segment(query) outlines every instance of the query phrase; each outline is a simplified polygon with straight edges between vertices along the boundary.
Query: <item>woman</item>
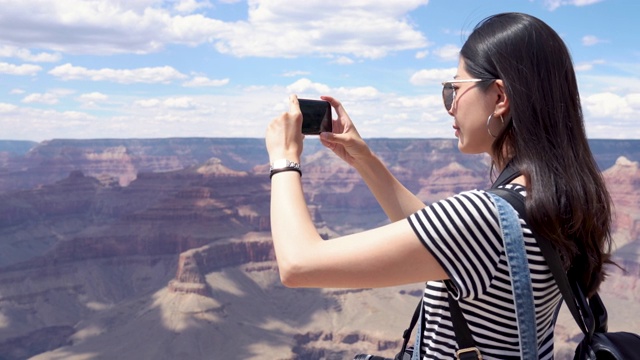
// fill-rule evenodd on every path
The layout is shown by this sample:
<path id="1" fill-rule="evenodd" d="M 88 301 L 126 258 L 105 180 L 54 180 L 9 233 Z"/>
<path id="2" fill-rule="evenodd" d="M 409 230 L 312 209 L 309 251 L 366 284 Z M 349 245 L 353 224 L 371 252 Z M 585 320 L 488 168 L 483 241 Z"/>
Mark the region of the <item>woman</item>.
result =
<path id="1" fill-rule="evenodd" d="M 525 196 L 529 223 L 521 222 L 532 280 L 539 356 L 545 359 L 553 358 L 554 312 L 561 297 L 552 276 L 532 235 L 531 230 L 551 240 L 568 268 L 578 274 L 583 288 L 590 294 L 596 291 L 604 276 L 603 265 L 609 261 L 610 239 L 610 198 L 589 148 L 584 129 L 577 85 L 570 54 L 557 33 L 539 19 L 520 13 L 504 13 L 487 18 L 476 27 L 462 48 L 457 73 L 453 80 L 443 83 L 444 106 L 452 118 L 460 152 L 471 154 L 486 153 L 491 156 L 493 169 L 499 172 L 509 164 L 522 173 L 507 186 Z M 391 221 L 390 225 L 324 242 L 316 230 L 307 210 L 298 171 L 276 170 L 272 173 L 271 221 L 274 244 L 282 282 L 289 287 L 381 287 L 426 281 L 421 338 L 421 352 L 425 358 L 454 358 L 457 344 L 453 333 L 447 299 L 451 296 L 458 300 L 478 348 L 485 359 L 519 357 L 519 343 L 511 283 L 495 206 L 485 191 L 471 190 L 427 206 L 401 184 L 364 143 L 339 100 L 326 96 L 338 115 L 332 133 L 321 133 L 322 143 L 358 171 Z M 299 164 L 302 150 L 301 116 L 296 96 L 290 97 L 290 111 L 273 120 L 267 130 L 266 143 L 271 162 L 285 159 Z"/>

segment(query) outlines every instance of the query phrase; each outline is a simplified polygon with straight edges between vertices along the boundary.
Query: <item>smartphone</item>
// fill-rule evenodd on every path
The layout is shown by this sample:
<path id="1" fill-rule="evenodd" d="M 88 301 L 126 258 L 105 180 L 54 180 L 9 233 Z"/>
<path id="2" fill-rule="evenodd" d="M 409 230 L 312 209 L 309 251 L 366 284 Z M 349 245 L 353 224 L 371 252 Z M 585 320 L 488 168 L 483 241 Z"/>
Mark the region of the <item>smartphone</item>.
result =
<path id="1" fill-rule="evenodd" d="M 332 132 L 332 112 L 329 102 L 322 100 L 298 99 L 303 118 L 302 125 L 302 133 L 306 135 L 317 135 L 323 132 Z"/>

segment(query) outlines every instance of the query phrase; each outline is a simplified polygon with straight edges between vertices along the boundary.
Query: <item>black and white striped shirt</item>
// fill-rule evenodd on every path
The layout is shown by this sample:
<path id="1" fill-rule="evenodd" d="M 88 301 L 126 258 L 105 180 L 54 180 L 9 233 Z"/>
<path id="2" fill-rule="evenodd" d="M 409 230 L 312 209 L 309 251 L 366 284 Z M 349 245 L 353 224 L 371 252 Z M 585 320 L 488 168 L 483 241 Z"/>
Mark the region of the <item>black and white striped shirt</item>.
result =
<path id="1" fill-rule="evenodd" d="M 496 207 L 487 193 L 479 189 L 459 194 L 433 204 L 409 216 L 409 222 L 420 239 L 449 275 L 451 282 L 433 281 L 427 283 L 424 295 L 422 350 L 425 359 L 441 359 L 454 358 L 457 345 L 451 321 L 447 296 L 451 294 L 458 299 L 476 345 L 480 350 L 484 359 L 518 359 L 520 354 L 512 286 Z M 532 280 L 539 355 L 540 359 L 553 359 L 553 347 L 554 313 L 561 297 L 552 275 L 528 226 L 521 217 L 520 221 Z M 520 192 L 525 197 L 525 188 L 517 185 L 506 185 Z M 447 283 L 454 285 L 448 288 Z"/>

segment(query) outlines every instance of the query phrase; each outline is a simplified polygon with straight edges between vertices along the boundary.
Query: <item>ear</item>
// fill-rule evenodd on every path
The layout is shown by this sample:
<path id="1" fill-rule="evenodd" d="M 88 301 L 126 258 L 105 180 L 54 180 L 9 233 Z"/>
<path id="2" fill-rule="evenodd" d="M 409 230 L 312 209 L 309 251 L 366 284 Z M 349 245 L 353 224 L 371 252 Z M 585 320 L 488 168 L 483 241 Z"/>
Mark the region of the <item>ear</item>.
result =
<path id="1" fill-rule="evenodd" d="M 502 116 L 506 118 L 509 114 L 510 105 L 509 98 L 506 93 L 504 83 L 501 79 L 497 79 L 494 83 L 496 94 L 496 101 L 495 105 L 494 114 Z"/>

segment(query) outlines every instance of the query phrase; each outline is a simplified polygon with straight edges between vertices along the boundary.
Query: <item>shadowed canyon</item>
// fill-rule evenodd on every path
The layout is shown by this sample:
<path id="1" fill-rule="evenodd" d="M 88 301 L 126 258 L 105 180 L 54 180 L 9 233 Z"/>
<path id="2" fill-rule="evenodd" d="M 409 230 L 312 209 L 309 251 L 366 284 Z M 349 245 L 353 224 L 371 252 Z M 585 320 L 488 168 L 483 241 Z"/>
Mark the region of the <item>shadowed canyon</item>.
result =
<path id="1" fill-rule="evenodd" d="M 423 284 L 382 289 L 287 289 L 280 283 L 270 237 L 268 160 L 263 139 L 172 138 L 163 139 L 12 141 L 0 141 L 0 359 L 195 359 L 351 359 L 356 352 L 392 356 L 399 349 L 402 334 L 421 295 Z M 640 325 L 634 320 L 640 309 L 640 140 L 591 140 L 591 146 L 611 192 L 615 208 L 614 259 L 624 270 L 612 267 L 601 292 L 610 314 L 610 330 L 640 331 Z M 461 191 L 489 187 L 489 163 L 486 157 L 459 154 L 455 140 L 423 139 L 369 139 L 369 145 L 407 187 L 426 202 L 433 202 Z M 356 172 L 312 138 L 306 139 L 303 157 L 303 184 L 313 219 L 325 239 L 386 224 L 386 217 Z M 569 359 L 580 335 L 567 311 L 562 311 L 556 327 L 556 359 Z"/>

